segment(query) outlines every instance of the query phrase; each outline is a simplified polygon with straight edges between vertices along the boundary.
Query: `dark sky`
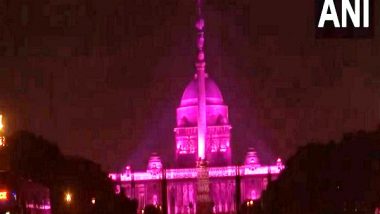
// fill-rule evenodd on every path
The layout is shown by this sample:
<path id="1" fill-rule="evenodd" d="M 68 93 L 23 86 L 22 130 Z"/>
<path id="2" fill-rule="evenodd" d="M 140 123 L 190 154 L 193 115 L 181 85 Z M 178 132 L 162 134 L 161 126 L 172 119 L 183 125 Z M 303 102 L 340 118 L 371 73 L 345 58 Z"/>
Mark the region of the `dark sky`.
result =
<path id="1" fill-rule="evenodd" d="M 6 115 L 8 134 L 20 129 L 30 130 L 58 144 L 65 154 L 80 155 L 98 162 L 107 170 L 118 170 L 127 163 L 143 168 L 150 153 L 157 150 L 167 165 L 174 160 L 174 141 L 175 111 L 185 86 L 193 76 L 195 55 L 194 0 L 9 0 L 0 2 L 0 111 Z M 255 146 L 263 160 L 268 161 L 278 156 L 289 157 L 298 147 L 312 140 L 326 141 L 330 139 L 339 139 L 343 133 L 360 129 L 374 129 L 380 121 L 380 48 L 379 27 L 375 28 L 374 38 L 368 39 L 315 39 L 314 26 L 314 1 L 296 0 L 290 1 L 206 0 L 206 18 L 207 72 L 218 84 L 230 109 L 230 118 L 233 128 L 233 157 L 236 162 L 241 161 L 248 146 Z"/>

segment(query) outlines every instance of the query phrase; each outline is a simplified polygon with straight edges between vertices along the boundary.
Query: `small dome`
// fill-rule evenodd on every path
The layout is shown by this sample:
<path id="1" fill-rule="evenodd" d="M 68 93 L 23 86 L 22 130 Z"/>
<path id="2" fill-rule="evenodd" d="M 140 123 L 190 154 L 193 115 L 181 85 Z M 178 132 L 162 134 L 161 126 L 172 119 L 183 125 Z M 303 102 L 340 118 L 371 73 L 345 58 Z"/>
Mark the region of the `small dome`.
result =
<path id="1" fill-rule="evenodd" d="M 245 165 L 250 166 L 256 167 L 260 166 L 260 162 L 258 157 L 257 156 L 256 152 L 254 148 L 249 148 L 248 152 L 247 153 L 245 161 Z"/>
<path id="2" fill-rule="evenodd" d="M 206 87 L 206 103 L 209 104 L 223 104 L 223 99 L 222 94 L 217 85 L 213 80 L 206 75 L 205 81 Z M 183 94 L 181 101 L 181 106 L 192 106 L 197 105 L 198 97 L 198 83 L 196 75 L 195 77 L 187 86 Z"/>
<path id="3" fill-rule="evenodd" d="M 163 166 L 160 158 L 156 153 L 152 153 L 151 157 L 149 158 L 147 170 L 149 172 L 152 174 L 156 174 L 160 172 L 161 172 Z"/>

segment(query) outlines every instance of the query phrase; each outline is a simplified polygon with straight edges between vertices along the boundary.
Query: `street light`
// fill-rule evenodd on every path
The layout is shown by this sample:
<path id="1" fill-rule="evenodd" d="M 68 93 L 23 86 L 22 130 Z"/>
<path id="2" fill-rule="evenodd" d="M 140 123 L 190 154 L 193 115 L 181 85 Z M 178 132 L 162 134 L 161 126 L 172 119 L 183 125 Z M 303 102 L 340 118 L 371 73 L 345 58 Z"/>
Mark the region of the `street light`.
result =
<path id="1" fill-rule="evenodd" d="M 92 197 L 91 202 L 94 206 L 96 202 L 96 198 L 94 197 Z"/>
<path id="2" fill-rule="evenodd" d="M 0 114 L 0 130 L 1 132 L 4 127 L 3 120 L 2 122 L 3 116 L 4 115 Z"/>
<path id="3" fill-rule="evenodd" d="M 65 200 L 67 204 L 70 204 L 72 200 L 72 194 L 69 192 L 68 191 L 65 195 Z"/>
<path id="4" fill-rule="evenodd" d="M 0 114 L 0 146 L 5 146 L 5 137 L 3 135 L 4 124 L 3 123 L 3 116 L 4 115 Z"/>

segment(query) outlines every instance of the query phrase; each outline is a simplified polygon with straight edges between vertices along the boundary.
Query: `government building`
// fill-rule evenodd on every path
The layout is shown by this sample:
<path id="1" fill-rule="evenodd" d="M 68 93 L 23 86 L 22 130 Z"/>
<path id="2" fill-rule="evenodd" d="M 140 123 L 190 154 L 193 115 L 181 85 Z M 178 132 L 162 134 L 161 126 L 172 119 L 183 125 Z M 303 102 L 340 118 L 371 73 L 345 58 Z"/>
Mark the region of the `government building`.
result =
<path id="1" fill-rule="evenodd" d="M 173 161 L 177 167 L 173 168 L 166 168 L 162 162 L 158 154 L 153 153 L 149 160 L 145 171 L 134 171 L 132 166 L 126 166 L 124 171 L 115 173 L 109 173 L 109 177 L 114 181 L 117 193 L 123 194 L 127 197 L 138 201 L 138 212 L 143 213 L 144 206 L 151 205 L 159 207 L 166 213 L 172 214 L 187 213 L 200 213 L 200 202 L 209 201 L 211 213 L 236 213 L 241 204 L 258 199 L 270 180 L 277 178 L 284 166 L 280 158 L 269 165 L 262 165 L 253 147 L 247 151 L 243 165 L 233 165 L 231 158 L 231 128 L 228 106 L 224 101 L 221 91 L 217 85 L 206 72 L 204 48 L 204 22 L 201 8 L 202 0 L 197 0 L 197 8 L 198 16 L 196 27 L 198 33 L 197 42 L 198 53 L 195 66 L 195 75 L 185 89 L 176 111 L 176 127 L 174 127 L 175 151 Z"/>

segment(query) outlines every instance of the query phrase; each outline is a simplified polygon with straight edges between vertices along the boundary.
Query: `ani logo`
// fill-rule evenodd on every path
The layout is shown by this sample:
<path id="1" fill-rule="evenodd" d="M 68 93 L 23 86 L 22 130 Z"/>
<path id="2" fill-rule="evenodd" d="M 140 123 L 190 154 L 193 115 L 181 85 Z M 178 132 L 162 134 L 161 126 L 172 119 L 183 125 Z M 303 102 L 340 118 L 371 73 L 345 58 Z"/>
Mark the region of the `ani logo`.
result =
<path id="1" fill-rule="evenodd" d="M 373 36 L 373 25 L 372 21 L 373 13 L 373 6 L 374 0 L 316 0 L 316 35 L 320 38 L 325 37 L 346 38 L 369 37 Z"/>

